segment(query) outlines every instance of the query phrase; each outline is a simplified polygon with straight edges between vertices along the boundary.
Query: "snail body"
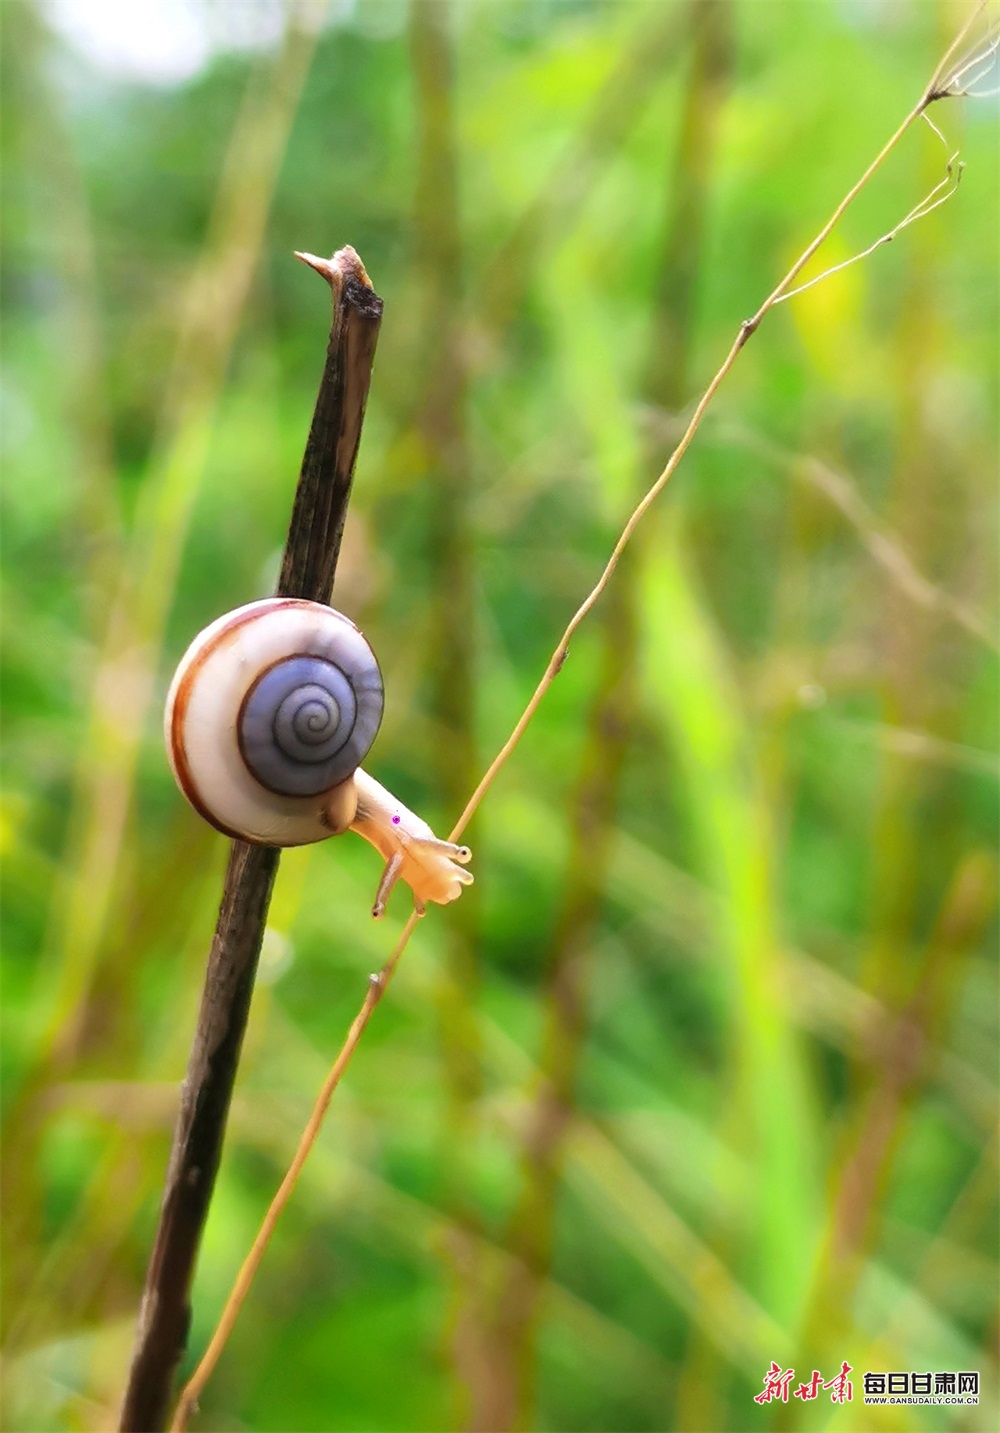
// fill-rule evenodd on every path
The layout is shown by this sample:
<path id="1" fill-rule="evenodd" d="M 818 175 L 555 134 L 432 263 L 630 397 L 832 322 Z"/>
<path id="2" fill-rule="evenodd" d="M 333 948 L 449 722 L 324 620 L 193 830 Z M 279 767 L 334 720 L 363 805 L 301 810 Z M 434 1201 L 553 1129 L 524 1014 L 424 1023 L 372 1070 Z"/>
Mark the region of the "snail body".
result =
<path id="1" fill-rule="evenodd" d="M 398 878 L 410 883 L 419 912 L 428 900 L 445 903 L 456 898 L 473 877 L 459 865 L 470 858 L 469 849 L 439 841 L 425 823 L 359 768 L 378 732 L 384 701 L 381 674 L 370 646 L 352 621 L 330 607 L 303 599 L 271 598 L 245 605 L 211 623 L 189 646 L 170 685 L 164 720 L 167 751 L 176 780 L 186 798 L 204 819 L 229 836 L 275 846 L 305 845 L 354 828 L 387 860 L 373 913 L 382 916 L 388 894 Z"/>
<path id="2" fill-rule="evenodd" d="M 375 919 L 383 915 L 388 895 L 396 881 L 401 879 L 412 887 L 417 914 L 424 915 L 427 900 L 444 904 L 459 898 L 463 886 L 473 882 L 473 875 L 463 867 L 472 858 L 469 848 L 438 839 L 428 824 L 398 801 L 388 790 L 361 769 L 355 773 L 356 813 L 349 827 L 376 848 L 387 862 L 373 908 Z"/>

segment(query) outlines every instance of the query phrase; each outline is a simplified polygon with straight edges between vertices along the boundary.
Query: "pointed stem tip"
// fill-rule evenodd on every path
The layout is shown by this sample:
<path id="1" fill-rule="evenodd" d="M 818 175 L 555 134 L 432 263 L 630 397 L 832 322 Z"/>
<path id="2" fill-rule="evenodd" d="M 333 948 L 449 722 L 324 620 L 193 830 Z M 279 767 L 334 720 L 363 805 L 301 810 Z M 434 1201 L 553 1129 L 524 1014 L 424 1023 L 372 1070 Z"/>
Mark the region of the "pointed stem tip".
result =
<path id="1" fill-rule="evenodd" d="M 352 246 L 348 245 L 340 249 L 329 259 L 322 258 L 306 252 L 295 251 L 295 257 L 313 268 L 325 278 L 332 288 L 338 291 L 345 278 L 353 278 L 369 288 L 373 287 L 361 259 Z"/>

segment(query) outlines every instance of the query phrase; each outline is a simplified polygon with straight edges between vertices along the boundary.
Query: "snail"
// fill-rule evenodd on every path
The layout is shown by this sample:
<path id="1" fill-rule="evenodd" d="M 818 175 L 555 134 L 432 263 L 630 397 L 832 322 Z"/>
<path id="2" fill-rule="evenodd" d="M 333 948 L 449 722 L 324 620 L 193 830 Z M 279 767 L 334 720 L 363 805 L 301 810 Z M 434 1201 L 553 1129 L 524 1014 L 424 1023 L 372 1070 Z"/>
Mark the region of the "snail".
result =
<path id="1" fill-rule="evenodd" d="M 324 604 L 293 598 L 272 598 L 250 603 L 216 620 L 195 638 L 179 664 L 168 693 L 164 720 L 167 751 L 181 793 L 204 819 L 228 836 L 275 846 L 302 846 L 352 829 L 375 847 L 386 862 L 372 912 L 381 918 L 392 886 L 400 879 L 411 886 L 417 913 L 423 915 L 428 901 L 444 904 L 456 899 L 474 876 L 463 867 L 472 858 L 468 847 L 437 839 L 430 827 L 359 767 L 377 735 L 383 708 L 383 686 L 378 664 L 368 642 L 350 619 Z"/>

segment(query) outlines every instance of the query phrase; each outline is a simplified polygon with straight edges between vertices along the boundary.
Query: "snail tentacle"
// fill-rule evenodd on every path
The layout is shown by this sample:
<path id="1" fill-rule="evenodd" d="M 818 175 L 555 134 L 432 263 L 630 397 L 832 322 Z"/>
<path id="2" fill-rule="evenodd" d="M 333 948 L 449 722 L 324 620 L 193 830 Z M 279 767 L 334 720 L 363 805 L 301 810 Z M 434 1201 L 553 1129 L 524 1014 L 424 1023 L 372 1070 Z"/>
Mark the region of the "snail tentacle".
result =
<path id="1" fill-rule="evenodd" d="M 398 851 L 393 853 L 387 862 L 380 880 L 372 910 L 373 919 L 380 919 L 384 916 L 386 903 L 390 893 L 400 876 L 403 863 L 403 854 Z"/>

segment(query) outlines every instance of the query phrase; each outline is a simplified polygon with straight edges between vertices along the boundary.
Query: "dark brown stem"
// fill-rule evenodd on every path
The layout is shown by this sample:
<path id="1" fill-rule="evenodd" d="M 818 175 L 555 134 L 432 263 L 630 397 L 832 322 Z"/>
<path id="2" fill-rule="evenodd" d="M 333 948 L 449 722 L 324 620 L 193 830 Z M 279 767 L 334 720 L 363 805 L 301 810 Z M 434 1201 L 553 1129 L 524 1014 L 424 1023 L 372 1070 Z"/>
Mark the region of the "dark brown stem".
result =
<path id="1" fill-rule="evenodd" d="M 302 253 L 295 255 L 329 281 L 334 295 L 333 319 L 324 372 L 305 451 L 277 591 L 278 596 L 296 596 L 322 602 L 329 600 L 335 574 L 383 307 L 355 250 L 345 246 L 330 261 Z"/>
<path id="2" fill-rule="evenodd" d="M 280 854 L 276 848 L 233 842 L 174 1138 L 158 1226 L 139 1313 L 137 1337 L 120 1422 L 122 1433 L 151 1433 L 165 1424 L 175 1371 L 184 1350 L 190 1318 L 190 1291 L 197 1253 L 214 1186 L 270 898 Z M 330 260 L 298 255 L 326 278 L 333 292 L 333 318 L 327 356 L 297 489 L 277 594 L 326 601 L 332 589 L 383 308 L 355 251 L 347 246 Z"/>

